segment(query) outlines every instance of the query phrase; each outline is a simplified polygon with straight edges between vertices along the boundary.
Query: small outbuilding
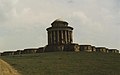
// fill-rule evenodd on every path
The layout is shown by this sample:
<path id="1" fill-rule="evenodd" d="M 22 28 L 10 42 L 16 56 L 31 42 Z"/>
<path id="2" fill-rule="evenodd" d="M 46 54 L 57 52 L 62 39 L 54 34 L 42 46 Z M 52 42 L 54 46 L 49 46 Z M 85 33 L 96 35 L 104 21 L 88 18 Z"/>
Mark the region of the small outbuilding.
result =
<path id="1" fill-rule="evenodd" d="M 71 43 L 73 44 L 66 44 L 64 48 L 64 51 L 72 51 L 79 52 L 80 51 L 80 47 L 79 44 L 75 43 Z"/>
<path id="2" fill-rule="evenodd" d="M 22 54 L 22 51 L 24 50 L 18 50 L 14 52 L 14 55 L 18 55 Z"/>
<path id="3" fill-rule="evenodd" d="M 92 46 L 90 45 L 80 45 L 80 51 L 92 52 Z"/>
<path id="4" fill-rule="evenodd" d="M 96 47 L 96 52 L 103 52 L 107 53 L 108 51 L 109 50 L 105 47 Z"/>
<path id="5" fill-rule="evenodd" d="M 41 47 L 37 49 L 36 53 L 43 53 L 45 48 L 43 47 Z"/>
<path id="6" fill-rule="evenodd" d="M 119 53 L 119 50 L 115 49 L 108 49 L 108 52 L 111 53 Z"/>
<path id="7" fill-rule="evenodd" d="M 96 52 L 96 47 L 94 46 L 92 46 L 92 52 Z"/>
<path id="8" fill-rule="evenodd" d="M 0 55 L 5 56 L 14 55 L 14 52 L 16 51 L 7 51 L 5 52 L 4 52 Z"/>
<path id="9" fill-rule="evenodd" d="M 22 52 L 22 54 L 33 54 L 37 52 L 38 48 L 30 48 L 28 49 L 24 49 Z"/>

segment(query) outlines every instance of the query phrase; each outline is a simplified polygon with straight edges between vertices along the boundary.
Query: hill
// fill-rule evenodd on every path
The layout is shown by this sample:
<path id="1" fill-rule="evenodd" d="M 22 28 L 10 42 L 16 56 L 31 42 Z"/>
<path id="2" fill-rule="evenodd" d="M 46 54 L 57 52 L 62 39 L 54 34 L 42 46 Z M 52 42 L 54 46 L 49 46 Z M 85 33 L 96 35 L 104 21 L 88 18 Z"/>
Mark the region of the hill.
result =
<path id="1" fill-rule="evenodd" d="M 82 52 L 78 53 L 74 52 L 49 52 L 49 53 L 31 54 L 24 55 L 10 56 L 6 56 L 0 57 L 1 58 L 6 61 L 10 64 L 22 74 L 25 75 L 120 75 L 120 54 L 110 53 L 88 53 Z"/>

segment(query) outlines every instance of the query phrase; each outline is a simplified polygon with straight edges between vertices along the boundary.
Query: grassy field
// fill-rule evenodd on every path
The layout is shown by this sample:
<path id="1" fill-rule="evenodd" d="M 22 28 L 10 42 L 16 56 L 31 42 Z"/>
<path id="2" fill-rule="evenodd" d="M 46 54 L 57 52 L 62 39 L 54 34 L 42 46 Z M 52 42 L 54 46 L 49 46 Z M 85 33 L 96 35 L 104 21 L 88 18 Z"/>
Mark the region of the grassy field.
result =
<path id="1" fill-rule="evenodd" d="M 31 54 L 24 55 L 12 56 L 6 56 L 0 57 L 2 59 L 6 61 L 15 68 L 23 75 L 120 75 L 120 54 L 106 53 L 88 53 L 82 52 L 78 53 L 74 52 L 51 52 L 49 53 Z"/>

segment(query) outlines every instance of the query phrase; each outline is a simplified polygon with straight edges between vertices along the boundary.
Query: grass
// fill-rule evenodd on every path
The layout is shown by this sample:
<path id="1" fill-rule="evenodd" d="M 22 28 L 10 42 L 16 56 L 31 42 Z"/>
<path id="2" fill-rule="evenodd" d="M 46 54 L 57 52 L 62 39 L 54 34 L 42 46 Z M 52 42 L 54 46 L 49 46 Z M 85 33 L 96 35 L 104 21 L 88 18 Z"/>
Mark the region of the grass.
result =
<path id="1" fill-rule="evenodd" d="M 78 53 L 74 52 L 49 52 L 49 53 L 31 54 L 24 55 L 10 56 L 6 56 L 0 57 L 1 58 L 6 61 L 19 71 L 22 75 L 120 75 L 120 54 L 108 53 L 88 53 L 82 52 Z"/>

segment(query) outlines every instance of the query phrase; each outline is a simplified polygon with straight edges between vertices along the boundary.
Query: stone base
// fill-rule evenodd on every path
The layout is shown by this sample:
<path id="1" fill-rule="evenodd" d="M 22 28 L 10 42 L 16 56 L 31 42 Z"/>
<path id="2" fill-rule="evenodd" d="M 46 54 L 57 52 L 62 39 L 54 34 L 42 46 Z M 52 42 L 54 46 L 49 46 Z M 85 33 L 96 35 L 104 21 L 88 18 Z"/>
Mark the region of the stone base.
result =
<path id="1" fill-rule="evenodd" d="M 80 50 L 80 46 L 77 44 L 73 43 L 71 44 L 66 44 L 64 48 L 64 51 L 72 51 L 79 52 Z"/>
<path id="2" fill-rule="evenodd" d="M 80 48 L 78 44 L 76 44 L 72 43 L 74 44 L 70 44 L 58 45 L 47 45 L 45 48 L 45 52 L 49 52 L 62 51 L 76 51 L 76 52 L 80 51 Z"/>
<path id="3" fill-rule="evenodd" d="M 45 51 L 43 52 L 52 52 L 59 51 L 63 51 L 64 47 L 64 45 L 48 45 L 45 47 Z"/>

